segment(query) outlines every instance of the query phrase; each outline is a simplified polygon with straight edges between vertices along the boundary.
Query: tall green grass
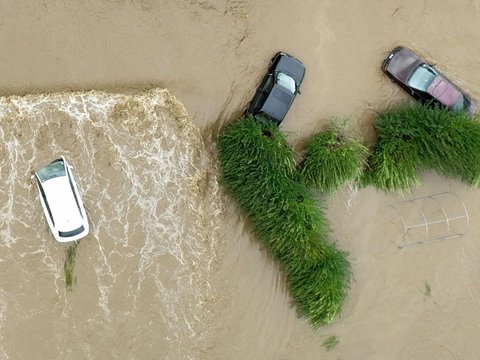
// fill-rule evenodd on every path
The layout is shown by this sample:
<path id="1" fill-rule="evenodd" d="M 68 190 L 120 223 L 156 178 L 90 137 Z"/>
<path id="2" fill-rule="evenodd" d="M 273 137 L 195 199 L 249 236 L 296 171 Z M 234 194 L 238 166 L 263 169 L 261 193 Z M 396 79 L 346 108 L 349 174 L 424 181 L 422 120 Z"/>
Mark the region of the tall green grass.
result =
<path id="1" fill-rule="evenodd" d="M 440 173 L 450 177 L 456 177 L 469 184 L 476 187 L 480 185 L 480 162 L 477 157 L 480 152 L 480 123 L 463 113 L 454 112 L 444 108 L 427 106 L 416 103 L 380 114 L 376 125 L 378 140 L 372 154 L 369 159 L 369 170 L 364 179 L 366 184 L 371 184 L 387 191 L 394 191 L 411 190 L 412 186 L 420 184 L 419 172 L 423 169 L 433 169 Z"/>
<path id="2" fill-rule="evenodd" d="M 380 138 L 368 160 L 368 169 L 363 175 L 362 181 L 364 185 L 372 185 L 382 190 L 400 192 L 404 190 L 410 190 L 413 186 L 420 186 L 421 180 L 419 172 L 421 163 L 417 147 L 412 143 L 404 139 L 393 137 L 391 138 L 383 137 Z"/>
<path id="3" fill-rule="evenodd" d="M 313 137 L 307 146 L 307 153 L 305 159 L 300 166 L 301 172 L 307 185 L 316 188 L 325 194 L 333 194 L 343 185 L 348 182 L 358 180 L 362 173 L 364 164 L 368 149 L 357 140 L 348 138 L 343 135 L 341 127 L 337 125 L 331 124 L 327 130 Z"/>
<path id="4" fill-rule="evenodd" d="M 331 233 L 323 211 L 323 205 L 305 185 L 298 174 L 294 153 L 288 146 L 285 138 L 275 125 L 259 123 L 249 116 L 231 124 L 224 128 L 219 138 L 218 144 L 223 183 L 250 218 L 257 236 L 265 244 L 287 275 L 290 291 L 299 311 L 315 325 L 325 324 L 331 321 L 339 312 L 350 282 L 350 266 L 346 258 L 346 253 L 336 249 L 330 238 Z"/>

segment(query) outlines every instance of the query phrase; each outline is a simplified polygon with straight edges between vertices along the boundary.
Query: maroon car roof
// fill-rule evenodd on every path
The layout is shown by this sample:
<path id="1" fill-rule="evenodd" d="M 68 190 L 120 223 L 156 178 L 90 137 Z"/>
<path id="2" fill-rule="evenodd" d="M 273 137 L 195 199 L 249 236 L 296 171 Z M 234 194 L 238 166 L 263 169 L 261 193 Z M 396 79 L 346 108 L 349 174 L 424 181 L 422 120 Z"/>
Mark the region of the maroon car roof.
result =
<path id="1" fill-rule="evenodd" d="M 420 64 L 425 62 L 425 61 L 407 48 L 402 48 L 395 52 L 387 65 L 386 70 L 399 80 L 406 84 L 413 70 Z"/>

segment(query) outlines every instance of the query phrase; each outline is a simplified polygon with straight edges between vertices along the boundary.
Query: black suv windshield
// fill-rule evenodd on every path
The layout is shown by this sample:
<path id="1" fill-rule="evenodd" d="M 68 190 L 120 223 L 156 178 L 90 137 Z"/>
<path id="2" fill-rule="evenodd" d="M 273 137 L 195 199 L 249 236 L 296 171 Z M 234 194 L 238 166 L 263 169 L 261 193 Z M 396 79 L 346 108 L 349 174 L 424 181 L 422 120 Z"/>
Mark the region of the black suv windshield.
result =
<path id="1" fill-rule="evenodd" d="M 289 76 L 285 74 L 280 72 L 277 76 L 277 84 L 281 86 L 286 89 L 293 94 L 295 93 L 296 89 L 296 85 L 294 79 Z"/>

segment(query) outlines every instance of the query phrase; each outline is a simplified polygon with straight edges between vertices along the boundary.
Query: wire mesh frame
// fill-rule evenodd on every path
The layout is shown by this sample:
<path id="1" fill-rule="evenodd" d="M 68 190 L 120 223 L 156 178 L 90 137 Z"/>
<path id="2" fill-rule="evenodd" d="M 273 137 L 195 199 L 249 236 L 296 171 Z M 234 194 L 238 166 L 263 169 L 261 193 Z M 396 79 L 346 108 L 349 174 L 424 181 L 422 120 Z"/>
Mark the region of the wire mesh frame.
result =
<path id="1" fill-rule="evenodd" d="M 464 203 L 457 194 L 449 192 L 445 192 L 439 194 L 431 195 L 403 201 L 390 205 L 400 216 L 403 226 L 404 233 L 403 234 L 402 243 L 397 247 L 401 248 L 410 247 L 450 239 L 461 237 L 467 233 L 469 225 L 469 217 L 467 209 Z M 423 220 L 423 222 L 416 224 L 407 224 L 404 217 L 398 208 L 398 207 L 404 204 L 411 204 L 417 207 L 418 212 Z M 452 196 L 457 199 L 463 211 L 463 214 L 457 216 L 449 217 L 445 208 L 442 204 L 439 199 L 447 196 Z M 443 215 L 443 219 L 433 220 L 429 220 L 422 208 L 422 206 L 425 200 L 433 200 L 438 206 L 438 210 L 440 210 Z M 407 244 L 406 239 L 410 234 L 410 230 L 424 227 L 425 231 L 425 240 L 408 243 Z M 444 235 L 441 235 L 430 238 L 430 226 L 444 223 L 446 227 L 446 231 Z M 460 231 L 451 233 L 451 225 L 453 222 L 462 220 L 465 219 L 465 231 Z"/>

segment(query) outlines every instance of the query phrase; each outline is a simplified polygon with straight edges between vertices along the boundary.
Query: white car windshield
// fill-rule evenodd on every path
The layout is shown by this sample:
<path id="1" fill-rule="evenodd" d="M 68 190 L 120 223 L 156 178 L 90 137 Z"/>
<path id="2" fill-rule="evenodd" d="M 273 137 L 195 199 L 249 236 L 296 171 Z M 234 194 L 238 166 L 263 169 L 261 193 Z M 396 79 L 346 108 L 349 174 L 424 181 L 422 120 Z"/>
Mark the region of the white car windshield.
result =
<path id="1" fill-rule="evenodd" d="M 77 235 L 81 233 L 85 230 L 84 226 L 83 225 L 78 228 L 74 230 L 68 231 L 67 232 L 59 231 L 59 236 L 65 238 Z"/>
<path id="2" fill-rule="evenodd" d="M 61 176 L 66 176 L 65 168 L 63 160 L 58 160 L 56 161 L 51 163 L 38 171 L 37 173 L 41 181 L 44 182 L 50 179 Z"/>
<path id="3" fill-rule="evenodd" d="M 289 91 L 293 94 L 295 93 L 296 89 L 296 85 L 294 80 L 289 76 L 283 73 L 279 73 L 277 76 L 277 84 L 281 86 Z"/>
<path id="4" fill-rule="evenodd" d="M 423 65 L 415 70 L 408 81 L 408 85 L 415 89 L 423 91 L 427 91 L 429 86 L 437 75 L 430 67 Z"/>

